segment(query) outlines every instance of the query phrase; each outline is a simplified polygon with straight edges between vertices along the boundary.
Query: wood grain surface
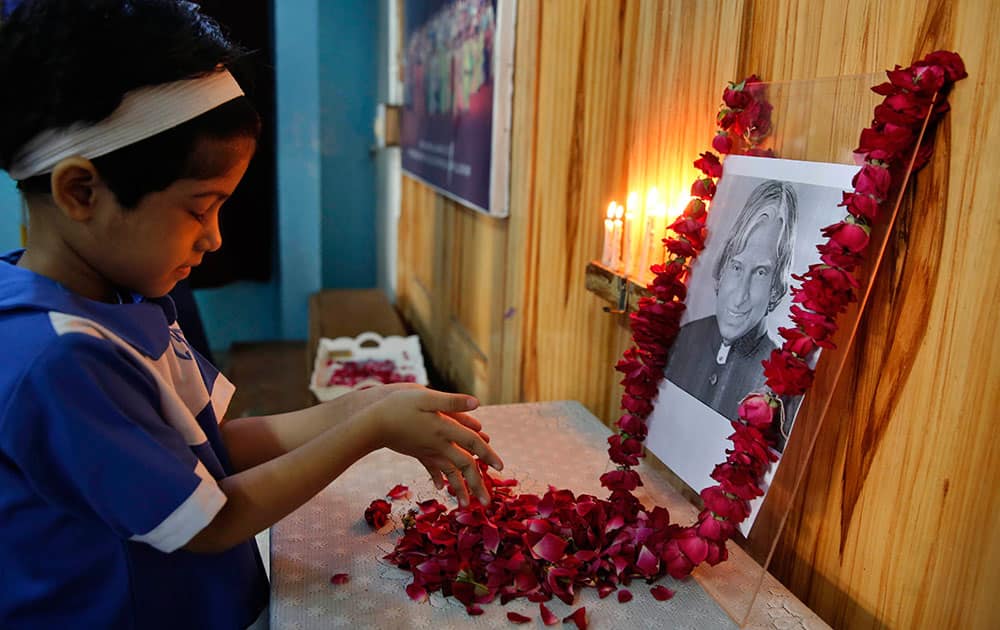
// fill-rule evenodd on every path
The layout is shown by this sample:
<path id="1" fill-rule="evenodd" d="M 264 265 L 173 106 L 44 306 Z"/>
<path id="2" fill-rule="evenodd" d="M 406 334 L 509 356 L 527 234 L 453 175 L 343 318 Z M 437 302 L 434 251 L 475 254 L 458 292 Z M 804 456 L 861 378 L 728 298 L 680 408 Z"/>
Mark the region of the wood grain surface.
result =
<path id="1" fill-rule="evenodd" d="M 961 52 L 970 74 L 950 95 L 952 111 L 936 133 L 936 154 L 908 190 L 888 255 L 816 444 L 816 449 L 770 569 L 834 628 L 998 628 L 1000 611 L 993 600 L 1000 591 L 1000 445 L 1000 337 L 995 332 L 1000 314 L 1000 163 L 1000 112 L 995 91 L 1000 82 L 1000 3 L 984 0 L 685 0 L 522 0 L 518 5 L 510 220 L 499 221 L 475 214 L 404 176 L 398 299 L 403 312 L 424 337 L 429 356 L 460 385 L 491 403 L 575 398 L 608 423 L 616 419 L 620 391 L 613 365 L 630 340 L 625 319 L 602 312 L 605 302 L 585 289 L 585 267 L 601 253 L 602 211 L 610 200 L 656 183 L 667 198 L 680 194 L 695 176 L 690 162 L 710 144 L 721 87 L 752 72 L 775 81 L 877 72 L 942 48 Z M 816 118 L 859 109 L 846 101 L 833 106 L 817 103 Z"/>

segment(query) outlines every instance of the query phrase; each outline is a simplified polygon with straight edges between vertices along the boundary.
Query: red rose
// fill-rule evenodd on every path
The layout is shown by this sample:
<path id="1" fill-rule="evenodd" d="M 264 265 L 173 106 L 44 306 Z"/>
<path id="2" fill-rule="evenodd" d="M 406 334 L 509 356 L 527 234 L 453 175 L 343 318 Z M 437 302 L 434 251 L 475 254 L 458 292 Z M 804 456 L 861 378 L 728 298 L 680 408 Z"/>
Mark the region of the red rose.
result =
<path id="1" fill-rule="evenodd" d="M 704 224 L 707 214 L 707 207 L 703 199 L 693 198 L 687 204 L 682 214 L 687 217 L 694 219 L 699 220 Z"/>
<path id="2" fill-rule="evenodd" d="M 753 100 L 751 94 L 743 90 L 743 83 L 739 84 L 731 84 L 731 87 L 725 89 L 723 95 L 723 101 L 728 108 L 735 109 L 742 109 L 748 106 Z"/>
<path id="3" fill-rule="evenodd" d="M 892 161 L 909 155 L 914 143 L 913 131 L 907 127 L 887 124 L 881 129 L 866 128 L 861 131 L 859 146 L 854 152 L 863 154 L 869 159 L 874 159 L 882 161 Z"/>
<path id="4" fill-rule="evenodd" d="M 676 579 L 682 579 L 686 577 L 690 574 L 694 567 L 693 563 L 681 552 L 676 540 L 670 540 L 665 546 L 661 556 L 666 566 L 667 572 L 670 576 Z"/>
<path id="5" fill-rule="evenodd" d="M 772 106 L 768 103 L 754 102 L 737 115 L 734 130 L 740 133 L 746 131 L 750 132 L 750 140 L 755 144 L 764 138 L 771 131 L 771 116 Z"/>
<path id="6" fill-rule="evenodd" d="M 770 426 L 773 417 L 774 411 L 777 406 L 777 400 L 772 405 L 772 400 L 765 394 L 754 393 L 746 396 L 741 402 L 738 409 L 738 416 L 749 425 L 755 428 L 762 429 Z"/>
<path id="7" fill-rule="evenodd" d="M 663 239 L 663 242 L 668 251 L 677 256 L 686 258 L 696 256 L 698 250 L 696 250 L 691 242 L 686 237 L 682 237 L 678 238 L 673 238 Z"/>
<path id="8" fill-rule="evenodd" d="M 810 265 L 808 272 L 802 275 L 792 274 L 793 278 L 801 282 L 801 286 L 792 289 L 793 302 L 801 304 L 815 313 L 833 316 L 844 310 L 848 304 L 855 300 L 855 290 L 858 286 L 857 281 L 849 274 L 842 269 L 819 264 Z"/>
<path id="9" fill-rule="evenodd" d="M 672 542 L 676 542 L 681 553 L 683 554 L 695 565 L 699 564 L 704 561 L 708 554 L 708 546 L 705 540 L 699 536 L 696 528 L 692 527 L 686 527 L 673 537 Z"/>
<path id="10" fill-rule="evenodd" d="M 747 92 L 756 100 L 763 100 L 766 94 L 767 84 L 762 82 L 760 78 L 755 74 L 752 74 L 743 81 L 744 89 Z"/>
<path id="11" fill-rule="evenodd" d="M 745 501 L 735 497 L 726 496 L 726 494 L 720 486 L 712 486 L 701 491 L 700 495 L 703 500 L 706 509 L 711 510 L 715 515 L 730 520 L 734 525 L 743 521 L 749 514 L 749 503 Z"/>
<path id="12" fill-rule="evenodd" d="M 914 67 L 914 75 L 916 79 L 916 86 L 914 90 L 917 93 L 930 95 L 935 94 L 943 88 L 946 82 L 946 77 L 944 69 L 938 65 L 922 66 L 918 65 Z"/>
<path id="13" fill-rule="evenodd" d="M 737 118 L 738 112 L 727 108 L 721 109 L 717 117 L 717 124 L 720 129 L 727 130 L 734 126 Z M 740 132 L 734 129 L 734 134 L 735 132 L 738 136 Z"/>
<path id="14" fill-rule="evenodd" d="M 881 123 L 889 123 L 899 125 L 913 125 L 921 121 L 922 117 L 915 112 L 910 110 L 898 110 L 890 106 L 888 100 L 884 103 L 876 106 L 874 112 L 873 119 Z M 913 96 L 911 93 L 904 95 L 892 95 L 895 96 Z"/>
<path id="15" fill-rule="evenodd" d="M 671 274 L 659 273 L 656 270 L 663 267 L 658 266 L 654 266 L 654 279 L 650 286 L 659 299 L 661 299 L 665 302 L 669 302 L 676 298 L 679 300 L 684 300 L 686 296 L 686 285 L 681 281 L 679 276 Z M 660 296 L 670 296 L 666 299 Z"/>
<path id="16" fill-rule="evenodd" d="M 857 217 L 864 218 L 870 221 L 874 221 L 877 215 L 879 208 L 881 202 L 870 195 L 845 192 L 843 195 L 843 202 L 837 205 L 846 207 L 849 213 Z"/>
<path id="17" fill-rule="evenodd" d="M 735 526 L 730 521 L 715 516 L 712 511 L 706 509 L 700 513 L 697 528 L 699 536 L 709 541 L 725 541 L 734 535 L 736 530 Z"/>
<path id="18" fill-rule="evenodd" d="M 850 252 L 859 253 L 863 252 L 867 247 L 869 242 L 870 228 L 850 220 L 837 223 L 823 228 L 822 233 L 823 235 Z"/>
<path id="19" fill-rule="evenodd" d="M 708 541 L 708 553 L 706 559 L 706 561 L 709 565 L 714 566 L 724 561 L 728 558 L 728 551 L 724 541 Z"/>
<path id="20" fill-rule="evenodd" d="M 712 146 L 719 154 L 731 154 L 733 147 L 733 140 L 727 132 L 722 131 L 717 133 L 717 134 L 712 141 Z"/>
<path id="21" fill-rule="evenodd" d="M 815 350 L 817 346 L 815 341 L 801 330 L 797 328 L 793 328 L 779 327 L 778 332 L 785 340 L 782 346 L 782 349 L 792 352 L 798 356 L 804 358 L 808 358 Z"/>
<path id="22" fill-rule="evenodd" d="M 886 199 L 892 182 L 890 171 L 886 167 L 867 164 L 852 178 L 852 184 L 855 188 L 857 194 L 871 195 L 880 200 Z"/>
<path id="23" fill-rule="evenodd" d="M 642 442 L 634 438 L 628 438 L 623 441 L 622 436 L 616 434 L 608 437 L 608 456 L 612 461 L 620 466 L 639 466 L 639 457 L 642 457 Z"/>
<path id="24" fill-rule="evenodd" d="M 712 199 L 716 191 L 716 183 L 710 178 L 700 178 L 694 182 L 691 188 L 691 192 L 692 196 L 708 200 Z"/>
<path id="25" fill-rule="evenodd" d="M 700 251 L 704 249 L 705 229 L 704 223 L 698 220 L 689 218 L 682 215 L 669 226 L 669 229 L 686 239 L 694 251 Z"/>
<path id="26" fill-rule="evenodd" d="M 789 352 L 775 349 L 769 359 L 763 362 L 767 386 L 779 396 L 795 396 L 803 394 L 811 384 L 814 376 L 813 372 L 803 360 Z"/>
<path id="27" fill-rule="evenodd" d="M 916 86 L 916 76 L 912 68 L 903 68 L 899 65 L 895 65 L 894 70 L 885 71 L 890 82 L 893 86 L 909 90 L 913 90 Z"/>
<path id="28" fill-rule="evenodd" d="M 831 348 L 834 346 L 828 340 L 836 330 L 836 324 L 830 317 L 824 314 L 810 312 L 805 310 L 798 306 L 793 304 L 790 309 L 791 313 L 791 318 L 805 334 L 809 336 L 821 347 Z"/>
<path id="29" fill-rule="evenodd" d="M 617 425 L 620 431 L 631 436 L 634 436 L 639 439 L 643 439 L 646 435 L 648 430 L 646 424 L 642 418 L 631 414 L 625 414 L 618 420 Z"/>
<path id="30" fill-rule="evenodd" d="M 612 490 L 618 490 L 631 491 L 642 485 L 641 479 L 636 471 L 618 469 L 604 473 L 600 478 L 602 486 Z"/>
<path id="31" fill-rule="evenodd" d="M 962 59 L 957 53 L 943 50 L 933 52 L 929 54 L 920 62 L 914 65 L 933 65 L 942 66 L 948 81 L 954 82 L 968 76 Z"/>
<path id="32" fill-rule="evenodd" d="M 754 471 L 742 466 L 736 466 L 729 463 L 723 463 L 715 466 L 710 476 L 719 483 L 724 491 L 741 499 L 751 500 L 764 494 L 758 483 L 757 476 Z"/>
<path id="33" fill-rule="evenodd" d="M 727 450 L 727 454 L 742 453 L 755 460 L 764 463 L 777 460 L 777 456 L 767 448 L 768 442 L 760 431 L 739 422 L 731 422 L 735 432 L 727 438 L 733 443 L 733 450 Z"/>
<path id="34" fill-rule="evenodd" d="M 615 370 L 621 372 L 627 377 L 636 377 L 640 376 L 645 368 L 639 359 L 639 352 L 634 348 L 630 348 L 623 354 L 623 358 L 618 361 L 615 366 Z"/>
<path id="35" fill-rule="evenodd" d="M 364 519 L 373 530 L 381 529 L 388 521 L 388 516 L 391 511 L 391 506 L 387 501 L 380 499 L 375 499 L 364 512 Z"/>
<path id="36" fill-rule="evenodd" d="M 622 407 L 634 414 L 644 417 L 648 416 L 652 409 L 651 403 L 647 400 L 633 397 L 626 394 L 622 398 Z"/>
<path id="37" fill-rule="evenodd" d="M 700 154 L 700 158 L 693 163 L 694 167 L 698 169 L 707 176 L 713 178 L 718 178 L 722 176 L 723 170 L 722 165 L 718 157 L 714 154 L 710 152 L 705 152 Z"/>
<path id="38" fill-rule="evenodd" d="M 825 264 L 842 268 L 846 271 L 851 272 L 861 263 L 862 259 L 860 254 L 851 251 L 831 241 L 827 242 L 817 246 L 817 250 L 821 255 L 821 261 Z"/>

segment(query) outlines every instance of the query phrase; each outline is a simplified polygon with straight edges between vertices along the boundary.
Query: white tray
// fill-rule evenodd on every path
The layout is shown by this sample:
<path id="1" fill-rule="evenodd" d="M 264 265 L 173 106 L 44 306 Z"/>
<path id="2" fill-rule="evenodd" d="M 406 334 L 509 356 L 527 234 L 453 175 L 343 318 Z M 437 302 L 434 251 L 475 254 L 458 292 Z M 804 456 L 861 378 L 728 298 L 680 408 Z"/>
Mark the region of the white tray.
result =
<path id="1" fill-rule="evenodd" d="M 325 386 L 341 362 L 352 361 L 379 360 L 391 360 L 395 365 L 396 372 L 403 375 L 412 375 L 416 383 L 426 385 L 428 381 L 418 335 L 384 337 L 374 332 L 364 332 L 356 337 L 320 338 L 309 387 L 319 401 L 330 400 L 350 391 L 380 384 L 377 379 L 367 379 L 350 386 L 343 385 Z"/>

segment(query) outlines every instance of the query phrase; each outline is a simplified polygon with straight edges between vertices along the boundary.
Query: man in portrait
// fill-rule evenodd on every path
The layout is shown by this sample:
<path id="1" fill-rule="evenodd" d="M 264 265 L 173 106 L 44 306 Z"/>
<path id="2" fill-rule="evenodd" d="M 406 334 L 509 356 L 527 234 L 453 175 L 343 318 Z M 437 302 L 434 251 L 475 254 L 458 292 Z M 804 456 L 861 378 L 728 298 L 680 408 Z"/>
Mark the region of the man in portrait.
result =
<path id="1" fill-rule="evenodd" d="M 797 217 L 797 194 L 791 183 L 769 179 L 753 189 L 736 219 L 713 269 L 716 298 L 714 315 L 689 322 L 682 327 L 673 345 L 666 370 L 666 378 L 726 418 L 736 419 L 739 403 L 748 392 L 764 390 L 763 362 L 777 346 L 767 333 L 767 319 L 788 291 Z M 775 437 L 779 450 L 783 449 L 785 432 L 775 426 Z M 786 417 L 794 418 L 794 410 L 786 407 Z"/>

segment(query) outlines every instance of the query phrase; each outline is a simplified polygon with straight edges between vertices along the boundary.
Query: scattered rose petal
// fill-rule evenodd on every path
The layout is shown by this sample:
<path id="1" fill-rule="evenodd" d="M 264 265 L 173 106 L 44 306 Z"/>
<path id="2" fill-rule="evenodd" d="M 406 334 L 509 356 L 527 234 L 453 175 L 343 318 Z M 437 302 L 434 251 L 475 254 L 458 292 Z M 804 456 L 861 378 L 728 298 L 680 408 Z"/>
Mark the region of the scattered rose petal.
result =
<path id="1" fill-rule="evenodd" d="M 475 616 L 482 615 L 484 611 L 479 605 L 474 604 L 467 607 L 466 611 L 469 616 Z"/>
<path id="2" fill-rule="evenodd" d="M 675 592 L 662 585 L 656 585 L 650 589 L 652 596 L 658 601 L 664 601 L 669 599 L 673 597 Z"/>
<path id="3" fill-rule="evenodd" d="M 385 526 L 388 521 L 388 517 L 391 511 L 391 506 L 388 502 L 381 499 L 377 499 L 372 501 L 368 508 L 364 511 L 364 519 L 373 530 L 378 530 Z"/>
<path id="4" fill-rule="evenodd" d="M 521 614 L 514 612 L 507 612 L 507 616 L 508 620 L 516 624 L 522 624 L 531 622 L 533 620 L 531 618 Z"/>
<path id="5" fill-rule="evenodd" d="M 348 583 L 350 578 L 348 573 L 338 573 L 333 575 L 330 579 L 330 584 L 340 585 Z"/>
<path id="6" fill-rule="evenodd" d="M 425 588 L 415 583 L 406 585 L 405 590 L 408 596 L 414 601 L 420 603 L 424 602 L 428 600 L 428 594 Z"/>
<path id="7" fill-rule="evenodd" d="M 543 603 L 539 603 L 540 612 L 543 623 L 547 626 L 552 626 L 559 622 L 559 618 L 546 607 Z"/>
<path id="8" fill-rule="evenodd" d="M 388 497 L 394 500 L 396 500 L 409 497 L 410 494 L 408 486 L 401 484 L 396 484 L 387 494 Z"/>
<path id="9" fill-rule="evenodd" d="M 561 559 L 568 542 L 555 534 L 547 533 L 532 548 L 532 552 L 538 557 L 554 563 Z"/>
<path id="10" fill-rule="evenodd" d="M 578 630 L 587 630 L 586 607 L 580 607 L 568 616 L 563 619 L 564 624 L 571 621 L 575 624 Z"/>
<path id="11" fill-rule="evenodd" d="M 626 589 L 620 589 L 617 594 L 617 598 L 620 603 L 626 603 L 632 600 L 633 596 L 630 590 Z"/>

